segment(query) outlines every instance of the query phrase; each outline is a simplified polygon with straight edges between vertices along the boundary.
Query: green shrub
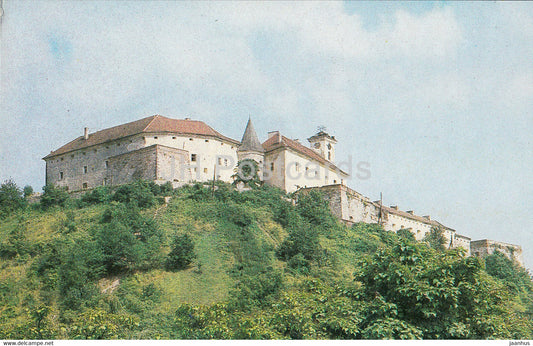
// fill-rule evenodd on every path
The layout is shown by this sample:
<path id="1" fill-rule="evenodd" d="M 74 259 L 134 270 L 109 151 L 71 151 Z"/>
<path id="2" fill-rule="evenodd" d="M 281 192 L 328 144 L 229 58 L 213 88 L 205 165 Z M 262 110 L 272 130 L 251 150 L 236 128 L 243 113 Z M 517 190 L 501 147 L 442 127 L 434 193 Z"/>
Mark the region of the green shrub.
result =
<path id="1" fill-rule="evenodd" d="M 41 196 L 40 203 L 44 210 L 54 206 L 59 206 L 64 207 L 69 199 L 69 195 L 65 188 L 60 188 L 53 185 L 47 185 L 43 187 L 43 195 Z"/>
<path id="2" fill-rule="evenodd" d="M 301 227 L 290 231 L 288 238 L 283 241 L 276 251 L 276 255 L 281 259 L 287 261 L 298 254 L 300 254 L 308 261 L 316 261 L 321 253 L 321 247 L 319 243 L 319 235 L 317 231 L 306 225 L 302 225 Z"/>
<path id="3" fill-rule="evenodd" d="M 160 265 L 160 249 L 163 238 L 163 234 L 153 219 L 142 216 L 135 207 L 128 207 L 122 204 L 112 204 L 105 211 L 100 224 L 95 232 L 95 237 L 103 254 L 103 262 L 108 273 L 113 274 L 125 272 L 130 272 L 134 270 L 153 268 Z"/>
<path id="4" fill-rule="evenodd" d="M 23 194 L 19 187 L 11 180 L 7 180 L 0 185 L 0 218 L 6 217 L 15 211 L 23 208 L 26 204 Z"/>
<path id="5" fill-rule="evenodd" d="M 444 231 L 439 227 L 433 227 L 429 233 L 424 237 L 424 241 L 428 243 L 430 247 L 438 251 L 443 251 L 447 248 L 445 247 L 446 241 L 446 239 L 444 235 Z"/>
<path id="6" fill-rule="evenodd" d="M 23 192 L 24 198 L 28 198 L 30 196 L 34 193 L 33 187 L 29 185 L 27 185 L 23 188 Z"/>
<path id="7" fill-rule="evenodd" d="M 140 208 L 147 208 L 152 206 L 156 204 L 156 201 L 154 191 L 157 192 L 159 191 L 159 187 L 154 183 L 150 183 L 146 181 L 140 180 L 131 184 L 123 185 L 118 188 L 115 192 L 112 198 L 113 201 L 122 202 L 122 203 L 135 205 Z"/>
<path id="8" fill-rule="evenodd" d="M 337 222 L 330 210 L 327 202 L 319 191 L 315 190 L 312 190 L 307 193 L 302 193 L 298 194 L 298 202 L 296 206 L 296 209 L 300 215 L 313 225 L 322 227 L 326 229 L 333 228 Z"/>
<path id="9" fill-rule="evenodd" d="M 187 234 L 182 234 L 175 236 L 172 242 L 171 250 L 168 256 L 166 263 L 166 268 L 170 270 L 176 270 L 183 269 L 190 265 L 196 257 L 194 250 L 194 244 L 192 238 Z"/>
<path id="10" fill-rule="evenodd" d="M 81 198 L 81 201 L 86 204 L 93 205 L 91 204 L 96 204 L 107 203 L 111 198 L 111 192 L 110 192 L 108 187 L 104 186 L 100 186 L 95 188 L 89 192 L 85 193 Z"/>

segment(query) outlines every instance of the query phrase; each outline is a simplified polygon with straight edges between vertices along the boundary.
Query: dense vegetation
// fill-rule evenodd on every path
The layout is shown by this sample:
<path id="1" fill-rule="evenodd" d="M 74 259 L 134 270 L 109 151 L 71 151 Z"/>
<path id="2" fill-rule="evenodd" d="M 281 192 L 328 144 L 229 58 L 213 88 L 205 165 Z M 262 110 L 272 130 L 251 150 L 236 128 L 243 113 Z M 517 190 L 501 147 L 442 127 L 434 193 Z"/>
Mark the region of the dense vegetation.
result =
<path id="1" fill-rule="evenodd" d="M 252 189 L 238 193 L 231 185 L 216 182 L 216 189 L 198 184 L 173 190 L 169 184 L 161 186 L 143 181 L 113 189 L 100 187 L 75 200 L 63 190 L 48 185 L 38 204 L 29 204 L 30 186 L 22 190 L 8 180 L 0 188 L 0 339 L 108 339 L 113 338 L 274 339 L 522 339 L 533 338 L 533 284 L 527 272 L 498 252 L 486 258 L 466 257 L 462 250 L 443 250 L 437 230 L 423 242 L 416 242 L 409 232 L 385 232 L 378 225 L 359 224 L 349 227 L 340 224 L 330 213 L 326 202 L 315 192 L 299 196 L 297 204 L 280 190 L 248 184 Z M 167 205 L 162 196 L 172 197 Z"/>

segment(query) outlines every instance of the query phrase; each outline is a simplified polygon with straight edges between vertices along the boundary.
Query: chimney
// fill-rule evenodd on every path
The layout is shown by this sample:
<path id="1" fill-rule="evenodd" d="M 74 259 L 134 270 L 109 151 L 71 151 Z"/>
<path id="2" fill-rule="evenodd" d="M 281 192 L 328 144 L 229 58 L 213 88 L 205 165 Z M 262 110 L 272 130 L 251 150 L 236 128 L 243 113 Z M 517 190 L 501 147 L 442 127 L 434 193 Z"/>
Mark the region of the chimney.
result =
<path id="1" fill-rule="evenodd" d="M 427 215 L 423 216 L 423 217 L 429 220 L 431 220 L 431 219 L 430 215 Z"/>
<path id="2" fill-rule="evenodd" d="M 414 215 L 414 211 L 412 210 L 406 211 L 408 214 Z"/>
<path id="3" fill-rule="evenodd" d="M 270 131 L 272 132 L 268 132 L 268 138 L 270 138 L 279 134 L 279 131 Z"/>
<path id="4" fill-rule="evenodd" d="M 89 131 L 88 127 L 85 127 L 84 130 L 84 139 L 87 140 L 88 140 L 89 136 Z"/>
<path id="5" fill-rule="evenodd" d="M 398 206 L 396 205 L 392 206 L 391 204 L 390 208 L 396 210 L 398 210 Z"/>

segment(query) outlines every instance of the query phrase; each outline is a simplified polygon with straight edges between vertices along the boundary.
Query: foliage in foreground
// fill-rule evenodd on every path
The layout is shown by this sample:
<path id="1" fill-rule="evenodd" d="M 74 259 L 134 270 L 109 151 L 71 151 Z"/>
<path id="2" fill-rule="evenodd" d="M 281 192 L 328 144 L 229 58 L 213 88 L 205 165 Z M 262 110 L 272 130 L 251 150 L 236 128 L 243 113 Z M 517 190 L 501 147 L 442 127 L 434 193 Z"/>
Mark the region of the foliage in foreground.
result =
<path id="1" fill-rule="evenodd" d="M 330 213 L 326 202 L 315 191 L 300 197 L 296 206 L 281 190 L 261 186 L 239 193 L 229 185 L 217 182 L 215 190 L 198 184 L 175 190 L 145 182 L 139 182 L 113 190 L 102 187 L 89 192 L 79 200 L 73 201 L 59 189 L 51 187 L 45 191 L 45 202 L 39 209 L 22 205 L 8 213 L 0 227 L 0 290 L 0 339 L 108 339 L 123 338 L 146 339 L 431 339 L 532 339 L 533 284 L 527 272 L 498 252 L 486 258 L 465 257 L 462 250 L 444 250 L 437 230 L 424 242 L 416 242 L 410 234 L 386 232 L 376 225 L 358 224 L 350 228 L 339 224 Z M 189 290 L 205 290 L 206 284 L 225 285 L 210 280 L 227 280 L 226 295 L 205 305 L 184 299 Z M 175 199 L 165 208 L 160 205 L 159 196 L 172 194 Z M 13 197 L 22 197 L 22 192 L 16 187 Z M 216 256 L 220 262 L 207 263 Z"/>

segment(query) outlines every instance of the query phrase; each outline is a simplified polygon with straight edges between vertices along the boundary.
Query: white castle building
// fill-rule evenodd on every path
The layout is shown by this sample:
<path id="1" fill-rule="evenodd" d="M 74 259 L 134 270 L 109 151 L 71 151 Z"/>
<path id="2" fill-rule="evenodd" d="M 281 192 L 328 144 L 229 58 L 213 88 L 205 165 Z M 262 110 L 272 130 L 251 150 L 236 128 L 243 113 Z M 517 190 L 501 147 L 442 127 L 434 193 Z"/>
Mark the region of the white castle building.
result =
<path id="1" fill-rule="evenodd" d="M 92 133 L 85 127 L 84 134 L 44 157 L 46 164 L 46 183 L 66 188 L 69 192 L 78 192 L 104 185 L 114 186 L 131 182 L 140 178 L 160 183 L 171 182 L 176 187 L 195 182 L 218 180 L 232 183 L 238 161 L 249 159 L 256 161 L 259 168 L 259 177 L 267 184 L 278 187 L 288 192 L 305 192 L 312 188 L 319 189 L 328 200 L 332 212 L 341 220 L 349 224 L 358 222 L 381 223 L 386 230 L 395 231 L 409 229 L 417 240 L 421 240 L 435 227 L 442 229 L 448 248 L 463 247 L 470 254 L 483 256 L 498 250 L 522 264 L 522 251 L 519 246 L 486 240 L 473 242 L 468 238 L 426 216 L 416 216 L 413 211 L 400 211 L 396 206 L 386 207 L 345 186 L 349 175 L 335 165 L 335 137 L 321 131 L 308 139 L 309 147 L 284 136 L 277 131 L 269 132 L 267 140 L 261 144 L 250 119 L 240 142 L 222 135 L 203 122 L 189 119 L 174 119 L 156 115 Z"/>

